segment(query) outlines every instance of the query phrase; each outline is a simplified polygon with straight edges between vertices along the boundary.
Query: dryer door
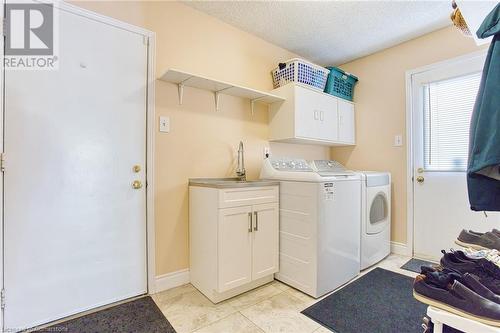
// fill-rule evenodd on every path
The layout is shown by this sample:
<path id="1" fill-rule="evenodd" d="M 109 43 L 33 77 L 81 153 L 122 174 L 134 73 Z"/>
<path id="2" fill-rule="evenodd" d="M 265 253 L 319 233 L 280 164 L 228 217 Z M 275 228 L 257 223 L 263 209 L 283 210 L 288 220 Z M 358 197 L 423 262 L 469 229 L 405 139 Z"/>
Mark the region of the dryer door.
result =
<path id="1" fill-rule="evenodd" d="M 375 234 L 379 233 L 383 230 L 390 225 L 390 185 L 381 186 L 367 187 L 367 205 L 366 207 L 367 211 L 366 226 L 366 230 L 367 234 Z"/>

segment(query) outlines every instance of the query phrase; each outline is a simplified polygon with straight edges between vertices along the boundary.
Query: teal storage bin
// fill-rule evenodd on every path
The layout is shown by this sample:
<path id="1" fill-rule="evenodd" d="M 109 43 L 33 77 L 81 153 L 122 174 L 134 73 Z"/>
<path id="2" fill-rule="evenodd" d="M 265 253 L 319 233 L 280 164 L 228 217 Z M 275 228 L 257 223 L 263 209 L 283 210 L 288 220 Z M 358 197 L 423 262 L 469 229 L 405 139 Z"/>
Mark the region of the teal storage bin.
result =
<path id="1" fill-rule="evenodd" d="M 351 74 L 347 73 L 339 68 L 333 67 L 325 67 L 330 70 L 324 92 L 332 95 L 338 97 L 351 101 L 353 100 L 354 88 L 359 78 Z"/>

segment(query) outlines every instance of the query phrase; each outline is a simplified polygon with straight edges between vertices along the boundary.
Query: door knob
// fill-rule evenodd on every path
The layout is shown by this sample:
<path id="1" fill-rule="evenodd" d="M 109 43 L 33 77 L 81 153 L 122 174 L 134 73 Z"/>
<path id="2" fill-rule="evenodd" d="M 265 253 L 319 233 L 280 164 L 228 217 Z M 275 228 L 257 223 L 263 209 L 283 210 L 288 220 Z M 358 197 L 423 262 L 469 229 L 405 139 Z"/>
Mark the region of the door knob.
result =
<path id="1" fill-rule="evenodd" d="M 141 170 L 141 169 L 140 165 L 134 165 L 133 167 L 133 171 L 136 173 L 140 172 Z"/>
<path id="2" fill-rule="evenodd" d="M 137 180 L 135 180 L 134 182 L 133 180 L 132 186 L 134 189 L 138 189 L 142 188 L 142 184 L 141 181 Z"/>
<path id="3" fill-rule="evenodd" d="M 425 179 L 424 178 L 423 176 L 418 176 L 416 179 L 418 183 L 423 183 Z"/>

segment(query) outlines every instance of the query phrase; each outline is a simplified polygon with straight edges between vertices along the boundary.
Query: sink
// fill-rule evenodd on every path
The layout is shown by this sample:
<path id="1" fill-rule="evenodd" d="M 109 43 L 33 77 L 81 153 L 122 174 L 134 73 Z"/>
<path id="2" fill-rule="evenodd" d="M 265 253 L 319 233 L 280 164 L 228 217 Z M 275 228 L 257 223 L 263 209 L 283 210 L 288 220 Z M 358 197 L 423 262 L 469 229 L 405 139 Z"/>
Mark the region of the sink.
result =
<path id="1" fill-rule="evenodd" d="M 218 188 L 228 188 L 249 187 L 268 186 L 272 186 L 279 185 L 279 181 L 259 180 L 242 180 L 238 178 L 194 178 L 189 180 L 189 185 L 192 186 L 213 187 Z"/>

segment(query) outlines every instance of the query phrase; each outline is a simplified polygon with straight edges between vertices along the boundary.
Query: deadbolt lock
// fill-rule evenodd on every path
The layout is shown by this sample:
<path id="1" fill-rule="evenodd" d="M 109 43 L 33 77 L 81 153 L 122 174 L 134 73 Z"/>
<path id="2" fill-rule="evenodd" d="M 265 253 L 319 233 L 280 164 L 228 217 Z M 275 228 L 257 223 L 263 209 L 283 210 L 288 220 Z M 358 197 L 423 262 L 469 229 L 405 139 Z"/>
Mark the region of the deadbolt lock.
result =
<path id="1" fill-rule="evenodd" d="M 423 173 L 424 171 L 424 169 L 422 168 L 418 168 L 417 171 L 417 173 Z"/>
<path id="2" fill-rule="evenodd" d="M 133 167 L 133 171 L 136 173 L 140 172 L 141 170 L 141 166 L 139 165 L 134 165 Z"/>
<path id="3" fill-rule="evenodd" d="M 142 184 L 141 181 L 137 180 L 135 180 L 134 182 L 133 180 L 132 186 L 134 189 L 138 189 L 142 188 Z"/>
<path id="4" fill-rule="evenodd" d="M 418 183 L 423 183 L 425 179 L 424 178 L 423 176 L 418 176 L 416 179 Z"/>

